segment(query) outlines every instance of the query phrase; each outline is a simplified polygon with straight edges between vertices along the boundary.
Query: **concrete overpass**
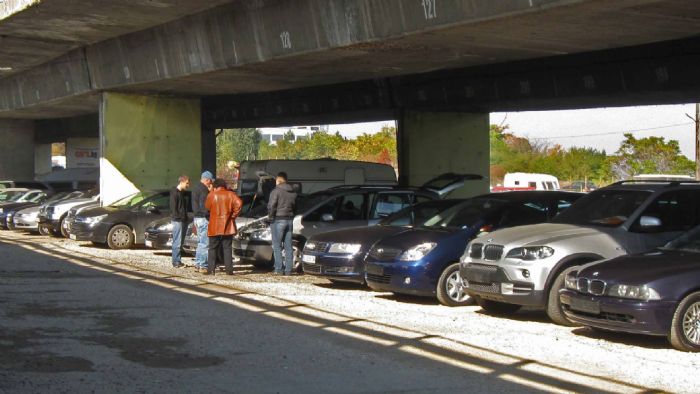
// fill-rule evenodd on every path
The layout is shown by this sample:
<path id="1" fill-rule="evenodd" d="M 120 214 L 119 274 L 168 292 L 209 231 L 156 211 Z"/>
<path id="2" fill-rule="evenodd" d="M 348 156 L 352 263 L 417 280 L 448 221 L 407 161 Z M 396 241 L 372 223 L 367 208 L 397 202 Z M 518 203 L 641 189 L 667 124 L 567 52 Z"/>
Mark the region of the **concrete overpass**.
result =
<path id="1" fill-rule="evenodd" d="M 351 121 L 393 117 L 399 120 L 401 169 L 406 182 L 418 182 L 436 171 L 453 170 L 488 171 L 488 112 L 492 110 L 568 108 L 646 103 L 684 102 L 697 98 L 699 81 L 694 70 L 700 51 L 700 3 L 675 0 L 506 0 L 346 0 L 130 1 L 8 0 L 0 4 L 0 119 L 0 132 L 13 148 L 2 164 L 0 177 L 16 174 L 6 163 L 29 162 L 34 138 L 56 130 L 56 119 L 99 113 L 99 135 L 104 178 L 117 178 L 130 187 L 156 187 L 172 183 L 174 173 L 197 173 L 203 165 L 210 168 L 214 127 L 245 125 L 259 126 L 320 119 Z M 441 152 L 439 161 L 424 151 Z"/>

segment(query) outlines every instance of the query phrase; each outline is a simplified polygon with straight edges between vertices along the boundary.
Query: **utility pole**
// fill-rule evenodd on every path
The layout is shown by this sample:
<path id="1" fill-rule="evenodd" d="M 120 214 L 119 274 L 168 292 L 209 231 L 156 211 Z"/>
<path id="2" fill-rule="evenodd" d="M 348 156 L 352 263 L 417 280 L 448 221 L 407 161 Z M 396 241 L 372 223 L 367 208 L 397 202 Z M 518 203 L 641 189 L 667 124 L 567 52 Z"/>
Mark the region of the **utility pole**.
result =
<path id="1" fill-rule="evenodd" d="M 696 180 L 700 180 L 700 103 L 696 103 L 696 109 L 694 118 L 686 113 L 686 114 L 695 124 L 695 176 Z"/>

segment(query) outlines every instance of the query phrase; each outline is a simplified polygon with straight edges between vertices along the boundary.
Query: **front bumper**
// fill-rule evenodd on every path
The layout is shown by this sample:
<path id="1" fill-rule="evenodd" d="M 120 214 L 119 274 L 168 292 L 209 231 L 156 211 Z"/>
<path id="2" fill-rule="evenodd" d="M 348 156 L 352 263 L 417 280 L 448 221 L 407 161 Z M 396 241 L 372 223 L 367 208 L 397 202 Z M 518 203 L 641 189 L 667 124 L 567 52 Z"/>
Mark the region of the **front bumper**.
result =
<path id="1" fill-rule="evenodd" d="M 60 230 L 60 220 L 58 219 L 53 219 L 49 217 L 41 215 L 39 215 L 38 219 L 40 224 L 52 232 L 59 232 Z"/>
<path id="2" fill-rule="evenodd" d="M 426 266 L 420 262 L 404 262 L 400 261 L 386 262 L 367 261 L 365 268 L 367 285 L 374 290 L 383 291 L 423 296 L 433 296 L 436 294 L 437 282 L 427 274 Z"/>
<path id="3" fill-rule="evenodd" d="M 72 221 L 70 228 L 69 238 L 78 241 L 88 241 L 100 243 L 107 243 L 107 233 L 109 229 L 109 225 L 101 223 L 91 226 L 86 223 L 77 221 Z"/>
<path id="4" fill-rule="evenodd" d="M 364 254 L 347 255 L 343 254 L 313 253 L 305 252 L 302 256 L 302 264 L 304 273 L 317 276 L 324 277 L 340 281 L 363 284 L 365 282 L 364 273 Z"/>
<path id="5" fill-rule="evenodd" d="M 38 231 L 38 222 L 37 217 L 33 217 L 15 216 L 13 219 L 14 228 L 17 230 L 34 231 Z"/>
<path id="6" fill-rule="evenodd" d="M 145 234 L 145 246 L 155 249 L 172 249 L 172 232 L 166 232 L 146 231 Z"/>
<path id="7" fill-rule="evenodd" d="M 460 276 L 463 278 L 466 292 L 471 296 L 477 296 L 488 300 L 519 305 L 540 307 L 546 305 L 546 292 L 543 290 L 535 290 L 534 283 L 525 281 L 520 278 L 513 278 L 503 267 L 492 265 L 470 263 L 472 264 L 460 264 Z"/>
<path id="8" fill-rule="evenodd" d="M 272 245 L 270 241 L 256 241 L 240 239 L 234 237 L 232 244 L 233 254 L 237 258 L 242 262 L 246 262 L 258 264 L 273 264 L 274 258 L 273 256 Z"/>
<path id="9" fill-rule="evenodd" d="M 670 301 L 643 301 L 602 296 L 585 295 L 569 289 L 561 289 L 559 295 L 565 315 L 568 319 L 579 324 L 606 330 L 640 334 L 665 336 L 669 333 L 673 316 L 676 306 L 676 302 Z"/>

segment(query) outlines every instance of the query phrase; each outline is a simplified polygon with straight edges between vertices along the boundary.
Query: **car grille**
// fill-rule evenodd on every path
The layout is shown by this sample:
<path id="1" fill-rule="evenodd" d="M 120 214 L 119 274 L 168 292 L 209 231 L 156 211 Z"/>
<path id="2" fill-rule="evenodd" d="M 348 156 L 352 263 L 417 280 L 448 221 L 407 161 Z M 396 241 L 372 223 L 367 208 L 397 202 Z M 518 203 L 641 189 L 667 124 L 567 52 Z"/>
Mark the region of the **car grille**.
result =
<path id="1" fill-rule="evenodd" d="M 496 294 L 500 294 L 500 286 L 498 283 L 486 284 L 482 284 L 469 282 L 469 289 L 476 291 Z"/>
<path id="2" fill-rule="evenodd" d="M 469 256 L 472 258 L 478 259 L 482 258 L 482 254 L 483 244 L 479 243 L 476 243 L 471 245 Z"/>
<path id="3" fill-rule="evenodd" d="M 391 279 L 391 275 L 379 275 L 371 274 L 367 273 L 366 276 L 367 281 L 368 281 L 385 284 L 389 284 Z"/>
<path id="4" fill-rule="evenodd" d="M 633 316 L 624 314 L 620 314 L 607 312 L 602 312 L 598 314 L 589 313 L 580 311 L 572 310 L 569 305 L 564 304 L 563 307 L 570 313 L 574 315 L 587 317 L 596 319 L 596 320 L 617 322 L 628 323 L 634 323 L 636 322 Z"/>
<path id="5" fill-rule="evenodd" d="M 328 251 L 331 245 L 331 243 L 327 242 L 314 242 L 317 246 L 313 249 L 308 249 L 307 247 L 307 250 L 311 250 L 315 252 L 324 253 Z"/>
<path id="6" fill-rule="evenodd" d="M 402 249 L 389 248 L 379 247 L 375 247 L 369 252 L 370 257 L 378 261 L 393 261 L 402 253 Z"/>
<path id="7" fill-rule="evenodd" d="M 304 263 L 303 266 L 303 271 L 306 273 L 315 273 L 320 274 L 321 272 L 321 266 L 316 264 L 310 264 Z"/>
<path id="8" fill-rule="evenodd" d="M 495 261 L 500 260 L 502 256 L 504 248 L 502 245 L 486 245 L 483 249 L 483 256 L 484 260 Z"/>
<path id="9" fill-rule="evenodd" d="M 600 295 L 604 295 L 606 288 L 606 284 L 604 281 L 596 279 L 592 280 L 582 277 L 577 279 L 577 290 L 581 293 L 585 294 Z"/>

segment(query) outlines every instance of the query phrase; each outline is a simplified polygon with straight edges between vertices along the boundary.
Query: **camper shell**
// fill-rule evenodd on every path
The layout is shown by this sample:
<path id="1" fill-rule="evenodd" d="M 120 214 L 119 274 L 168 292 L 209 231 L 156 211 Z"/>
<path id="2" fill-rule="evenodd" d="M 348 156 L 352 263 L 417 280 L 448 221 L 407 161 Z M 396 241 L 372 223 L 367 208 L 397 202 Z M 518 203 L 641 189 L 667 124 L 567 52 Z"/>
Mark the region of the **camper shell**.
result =
<path id="1" fill-rule="evenodd" d="M 527 190 L 538 190 L 542 191 L 549 190 L 560 190 L 559 180 L 554 176 L 546 174 L 530 173 L 519 173 L 507 173 L 504 177 L 503 185 L 492 188 L 493 192 L 502 191 Z"/>

